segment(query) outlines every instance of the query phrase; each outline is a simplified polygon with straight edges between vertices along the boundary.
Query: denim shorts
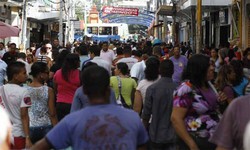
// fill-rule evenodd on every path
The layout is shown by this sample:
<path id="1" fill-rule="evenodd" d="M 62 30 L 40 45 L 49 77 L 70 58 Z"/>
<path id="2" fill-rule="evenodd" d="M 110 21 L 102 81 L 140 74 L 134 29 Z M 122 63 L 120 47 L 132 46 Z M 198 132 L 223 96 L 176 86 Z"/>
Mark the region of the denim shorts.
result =
<path id="1" fill-rule="evenodd" d="M 33 144 L 40 140 L 44 137 L 45 137 L 46 134 L 52 129 L 52 125 L 47 125 L 49 126 L 42 126 L 34 127 L 30 127 L 30 137 L 31 141 Z"/>

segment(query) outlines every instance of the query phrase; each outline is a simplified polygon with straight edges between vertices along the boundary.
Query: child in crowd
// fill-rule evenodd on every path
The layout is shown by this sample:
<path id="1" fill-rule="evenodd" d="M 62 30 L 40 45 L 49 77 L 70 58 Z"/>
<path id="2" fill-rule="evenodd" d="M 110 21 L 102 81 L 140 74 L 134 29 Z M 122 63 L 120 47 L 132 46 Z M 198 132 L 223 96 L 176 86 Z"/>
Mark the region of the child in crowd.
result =
<path id="1" fill-rule="evenodd" d="M 14 138 L 14 143 L 12 143 L 11 148 L 12 149 L 22 149 L 31 147 L 31 142 L 29 136 L 29 120 L 28 109 L 31 105 L 31 99 L 26 88 L 22 87 L 21 85 L 26 82 L 27 78 L 26 70 L 25 68 L 25 64 L 21 62 L 13 62 L 8 65 L 7 70 L 8 83 L 0 88 L 0 97 L 1 95 L 0 103 L 5 109 L 9 116 L 13 127 L 12 130 L 12 135 Z"/>

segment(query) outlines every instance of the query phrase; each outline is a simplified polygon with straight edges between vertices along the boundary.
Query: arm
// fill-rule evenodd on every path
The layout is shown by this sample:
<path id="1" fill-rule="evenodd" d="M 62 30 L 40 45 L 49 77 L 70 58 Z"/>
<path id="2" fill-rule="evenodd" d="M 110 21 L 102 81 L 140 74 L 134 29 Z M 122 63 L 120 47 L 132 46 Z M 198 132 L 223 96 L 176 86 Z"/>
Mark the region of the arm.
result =
<path id="1" fill-rule="evenodd" d="M 21 119 L 22 123 L 25 136 L 26 140 L 25 138 L 25 144 L 26 148 L 30 148 L 32 145 L 32 143 L 31 143 L 29 135 L 30 135 L 29 132 L 29 118 L 28 111 L 28 107 L 21 107 Z"/>
<path id="2" fill-rule="evenodd" d="M 56 115 L 55 104 L 55 97 L 54 92 L 52 88 L 49 88 L 49 92 L 48 90 L 49 94 L 49 100 L 48 102 L 49 114 L 52 125 L 55 126 L 58 122 Z"/>
<path id="3" fill-rule="evenodd" d="M 149 87 L 146 91 L 146 95 L 145 99 L 144 108 L 142 115 L 143 123 L 146 129 L 148 129 L 149 125 L 149 121 L 152 113 L 152 96 L 151 98 L 152 89 Z"/>
<path id="4" fill-rule="evenodd" d="M 136 90 L 135 94 L 135 98 L 133 108 L 133 110 L 139 114 L 141 113 L 142 109 L 143 102 L 141 101 L 143 101 L 141 93 L 139 90 Z"/>
<path id="5" fill-rule="evenodd" d="M 131 97 L 132 107 L 134 104 L 135 92 L 136 91 L 134 87 L 131 92 Z"/>
<path id="6" fill-rule="evenodd" d="M 48 150 L 52 148 L 52 147 L 49 143 L 44 137 L 43 139 L 37 142 L 31 149 L 32 150 Z"/>
<path id="7" fill-rule="evenodd" d="M 55 95 L 56 98 L 57 92 L 57 83 L 55 79 L 53 79 L 53 87 Z"/>
<path id="8" fill-rule="evenodd" d="M 187 113 L 188 109 L 184 108 L 177 107 L 173 107 L 173 109 L 171 117 L 171 121 L 174 128 L 177 134 L 187 145 L 190 149 L 191 150 L 198 150 L 198 148 L 195 142 L 192 138 L 187 131 L 185 126 L 184 119 Z"/>
<path id="9" fill-rule="evenodd" d="M 55 73 L 51 71 L 49 73 L 49 79 L 53 79 L 53 77 Z"/>
<path id="10" fill-rule="evenodd" d="M 216 150 L 228 150 L 222 147 L 218 146 L 217 146 Z"/>

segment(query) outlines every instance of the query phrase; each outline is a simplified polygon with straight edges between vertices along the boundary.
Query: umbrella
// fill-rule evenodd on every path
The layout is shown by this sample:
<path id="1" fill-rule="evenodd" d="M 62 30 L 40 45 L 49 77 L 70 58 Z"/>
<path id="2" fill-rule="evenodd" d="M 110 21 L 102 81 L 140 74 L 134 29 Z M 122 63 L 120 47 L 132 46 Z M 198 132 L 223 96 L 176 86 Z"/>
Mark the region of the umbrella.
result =
<path id="1" fill-rule="evenodd" d="M 5 23 L 0 21 L 0 38 L 3 38 L 1 39 L 8 37 L 15 36 L 19 36 L 19 30 L 20 32 L 19 28 L 11 26 L 11 25 Z"/>

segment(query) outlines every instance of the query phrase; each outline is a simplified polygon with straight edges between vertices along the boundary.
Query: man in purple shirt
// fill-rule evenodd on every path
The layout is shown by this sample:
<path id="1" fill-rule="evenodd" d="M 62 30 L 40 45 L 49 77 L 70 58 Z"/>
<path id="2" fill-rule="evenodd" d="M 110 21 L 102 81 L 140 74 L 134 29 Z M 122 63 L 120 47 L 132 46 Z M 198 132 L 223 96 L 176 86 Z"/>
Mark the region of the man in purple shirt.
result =
<path id="1" fill-rule="evenodd" d="M 171 57 L 170 58 L 171 62 L 172 61 L 174 65 L 174 73 L 172 77 L 173 81 L 178 84 L 181 82 L 181 76 L 183 71 L 187 64 L 188 60 L 186 57 L 181 55 L 180 52 L 180 48 L 176 46 L 175 46 L 173 52 L 175 54 Z"/>
<path id="2" fill-rule="evenodd" d="M 114 104 L 110 104 L 110 77 L 108 71 L 102 67 L 98 66 L 93 66 L 86 68 L 83 72 L 82 76 L 83 88 L 83 92 L 88 96 L 90 105 L 86 107 L 67 116 L 59 123 L 47 134 L 45 138 L 35 144 L 32 149 L 36 150 L 57 149 L 64 149 L 70 147 L 75 150 L 114 149 L 135 150 L 139 149 L 142 150 L 146 150 L 146 144 L 148 140 L 148 136 L 146 130 L 143 125 L 138 115 L 134 111 L 126 109 Z"/>

